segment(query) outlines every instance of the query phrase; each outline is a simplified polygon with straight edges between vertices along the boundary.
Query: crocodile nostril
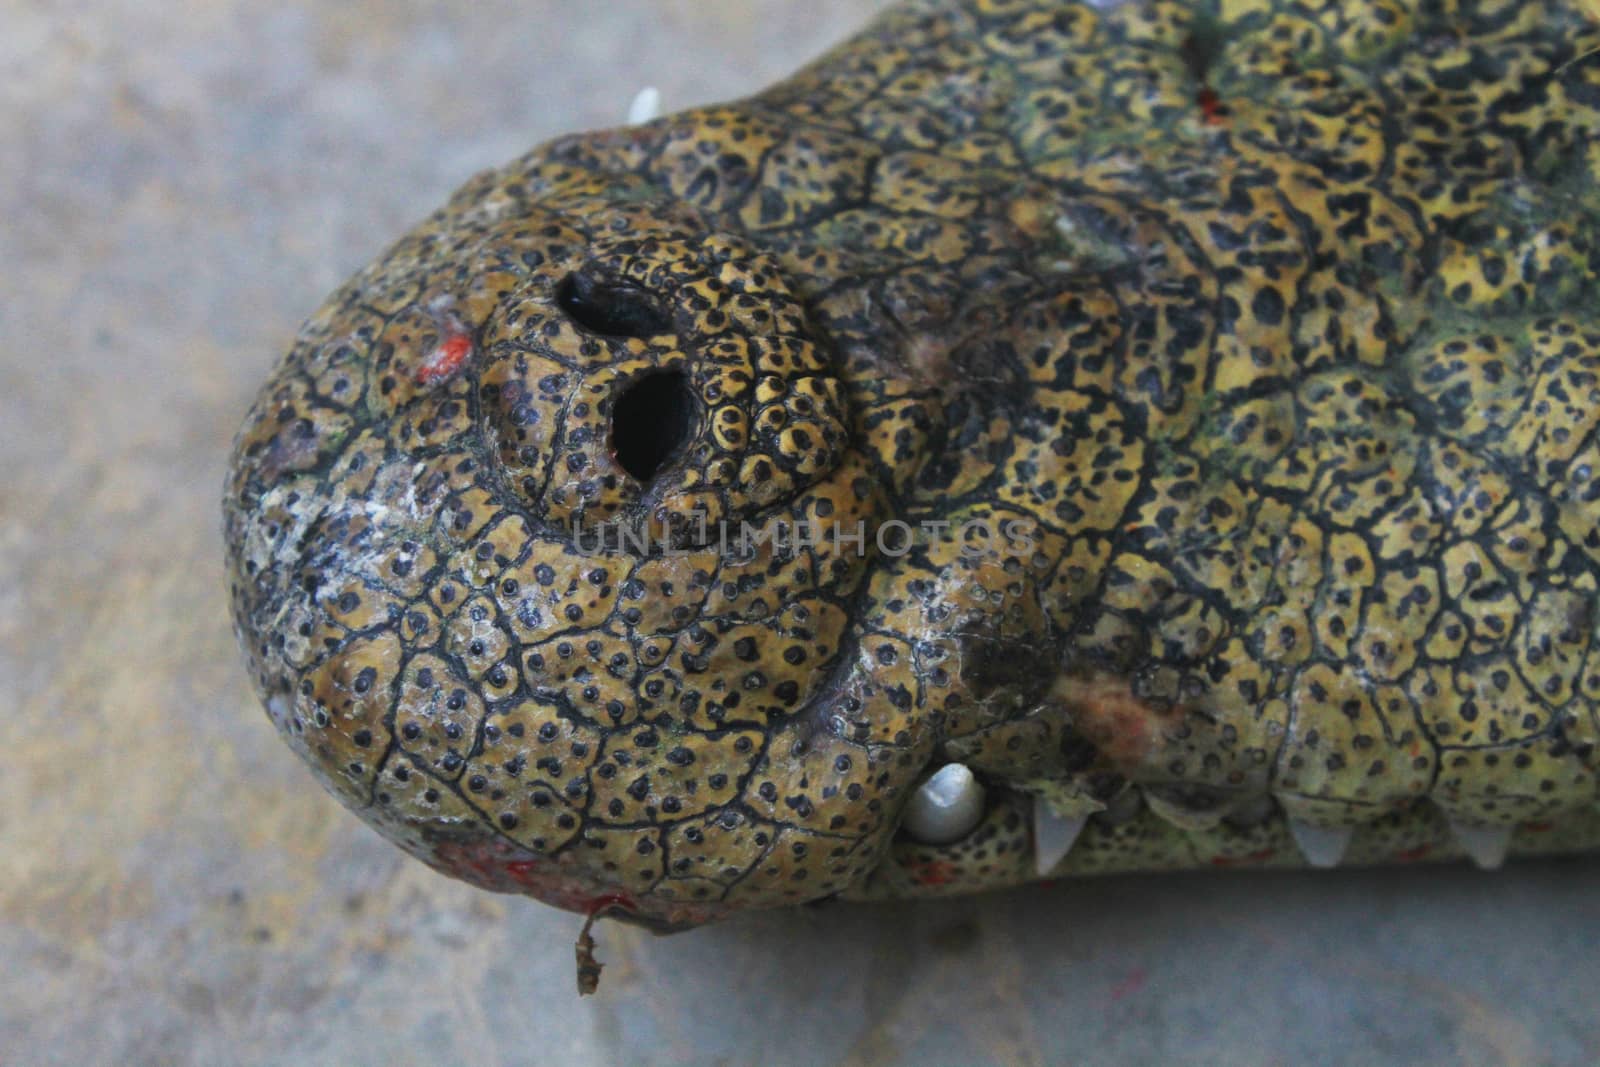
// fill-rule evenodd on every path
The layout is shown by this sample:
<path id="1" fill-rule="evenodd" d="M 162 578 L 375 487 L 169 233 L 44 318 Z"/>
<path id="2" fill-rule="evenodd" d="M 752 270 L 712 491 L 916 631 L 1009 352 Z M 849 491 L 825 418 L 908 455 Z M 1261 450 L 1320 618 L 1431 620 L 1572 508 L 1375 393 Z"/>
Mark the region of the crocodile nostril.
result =
<path id="1" fill-rule="evenodd" d="M 697 411 L 697 402 L 687 374 L 674 370 L 649 374 L 631 382 L 614 401 L 612 412 L 612 449 L 617 462 L 627 474 L 640 482 L 646 482 L 671 461 L 692 437 Z"/>
<path id="2" fill-rule="evenodd" d="M 652 293 L 634 284 L 604 278 L 585 269 L 565 277 L 557 286 L 555 297 L 558 306 L 579 325 L 590 331 L 607 336 L 645 338 L 670 333 L 672 326 L 670 316 Z"/>

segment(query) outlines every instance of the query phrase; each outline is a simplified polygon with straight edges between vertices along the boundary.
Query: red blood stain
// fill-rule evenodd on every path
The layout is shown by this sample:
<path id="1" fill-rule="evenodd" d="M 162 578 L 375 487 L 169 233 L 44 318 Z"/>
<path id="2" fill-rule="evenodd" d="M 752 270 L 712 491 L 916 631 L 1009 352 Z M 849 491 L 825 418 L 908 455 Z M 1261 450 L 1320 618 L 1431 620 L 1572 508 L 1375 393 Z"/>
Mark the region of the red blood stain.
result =
<path id="1" fill-rule="evenodd" d="M 472 350 L 472 340 L 464 333 L 452 333 L 442 339 L 420 366 L 416 374 L 416 381 L 422 385 L 429 385 L 452 376 L 463 366 Z"/>
<path id="2" fill-rule="evenodd" d="M 1163 713 L 1137 697 L 1127 679 L 1108 676 L 1097 676 L 1057 686 L 1054 694 L 1068 705 L 1075 729 L 1097 749 L 1102 758 L 1114 768 L 1137 769 L 1149 758 L 1163 728 Z M 1181 708 L 1167 714 L 1182 714 Z"/>
<path id="3" fill-rule="evenodd" d="M 1202 113 L 1202 120 L 1205 124 L 1214 126 L 1221 125 L 1227 120 L 1227 109 L 1214 90 L 1208 87 L 1202 87 L 1197 94 L 1196 101 Z"/>
<path id="4" fill-rule="evenodd" d="M 941 886 L 953 881 L 959 872 L 957 867 L 953 864 L 941 861 L 930 861 L 916 865 L 911 872 L 913 881 L 920 885 L 929 886 Z"/>

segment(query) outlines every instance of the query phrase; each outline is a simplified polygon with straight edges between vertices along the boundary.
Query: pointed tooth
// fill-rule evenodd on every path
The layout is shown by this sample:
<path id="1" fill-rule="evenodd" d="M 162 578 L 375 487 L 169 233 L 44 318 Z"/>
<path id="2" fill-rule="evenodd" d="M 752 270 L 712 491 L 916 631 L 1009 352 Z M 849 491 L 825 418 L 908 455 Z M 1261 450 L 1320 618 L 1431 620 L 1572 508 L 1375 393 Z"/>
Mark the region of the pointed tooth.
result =
<path id="1" fill-rule="evenodd" d="M 628 110 L 627 125 L 638 125 L 651 121 L 660 115 L 661 107 L 661 98 L 659 90 L 651 85 L 640 90 L 633 99 Z"/>
<path id="2" fill-rule="evenodd" d="M 1193 832 L 1208 832 L 1221 823 L 1228 810 L 1225 796 L 1217 791 L 1205 789 L 1151 786 L 1145 788 L 1144 799 L 1147 807 L 1161 819 L 1182 830 Z"/>
<path id="3" fill-rule="evenodd" d="M 1036 796 L 1033 800 L 1033 823 L 1036 875 L 1043 878 L 1056 868 L 1068 854 L 1081 833 L 1087 821 L 1087 815 L 1067 817 L 1056 814 L 1047 801 Z"/>
<path id="4" fill-rule="evenodd" d="M 914 840 L 927 845 L 946 845 L 960 840 L 972 831 L 982 819 L 985 808 L 985 790 L 966 765 L 951 762 L 943 766 L 917 788 L 907 803 L 902 816 L 902 827 Z"/>
<path id="5" fill-rule="evenodd" d="M 1310 866 L 1320 868 L 1335 868 L 1343 857 L 1353 834 L 1353 827 L 1323 827 L 1314 825 L 1298 819 L 1291 818 L 1288 825 L 1300 851 Z"/>
<path id="6" fill-rule="evenodd" d="M 1472 826 L 1451 821 L 1451 830 L 1456 840 L 1481 870 L 1495 870 L 1502 866 L 1509 850 L 1514 827 L 1506 826 Z"/>

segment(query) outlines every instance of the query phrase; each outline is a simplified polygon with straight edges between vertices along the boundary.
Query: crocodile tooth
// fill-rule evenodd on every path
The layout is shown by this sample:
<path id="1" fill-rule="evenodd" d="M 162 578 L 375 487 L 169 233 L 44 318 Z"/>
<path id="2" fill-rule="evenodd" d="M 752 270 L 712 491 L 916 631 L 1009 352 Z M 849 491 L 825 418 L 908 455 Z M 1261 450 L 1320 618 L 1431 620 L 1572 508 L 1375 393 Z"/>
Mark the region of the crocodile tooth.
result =
<path id="1" fill-rule="evenodd" d="M 655 86 L 647 86 L 639 91 L 633 99 L 628 110 L 627 125 L 640 125 L 651 121 L 660 115 L 661 94 Z"/>
<path id="2" fill-rule="evenodd" d="M 1340 863 L 1353 834 L 1353 827 L 1321 827 L 1291 817 L 1289 827 L 1299 849 L 1306 860 L 1313 868 L 1334 868 Z"/>
<path id="3" fill-rule="evenodd" d="M 1181 830 L 1192 832 L 1204 832 L 1212 830 L 1222 821 L 1228 810 L 1224 795 L 1213 790 L 1150 786 L 1144 790 L 1145 805 L 1158 817 Z"/>
<path id="4" fill-rule="evenodd" d="M 1036 875 L 1042 877 L 1047 875 L 1057 867 L 1070 851 L 1087 822 L 1087 816 L 1066 817 L 1057 814 L 1046 800 L 1037 797 L 1033 799 L 1033 823 Z"/>
<path id="5" fill-rule="evenodd" d="M 1473 826 L 1451 821 L 1451 831 L 1456 840 L 1481 870 L 1494 870 L 1501 867 L 1508 853 L 1514 828 L 1507 826 Z"/>
<path id="6" fill-rule="evenodd" d="M 959 762 L 944 765 L 917 788 L 907 803 L 902 818 L 902 828 L 918 842 L 930 845 L 945 845 L 958 841 L 972 831 L 982 819 L 985 806 L 985 790 L 969 769 Z"/>

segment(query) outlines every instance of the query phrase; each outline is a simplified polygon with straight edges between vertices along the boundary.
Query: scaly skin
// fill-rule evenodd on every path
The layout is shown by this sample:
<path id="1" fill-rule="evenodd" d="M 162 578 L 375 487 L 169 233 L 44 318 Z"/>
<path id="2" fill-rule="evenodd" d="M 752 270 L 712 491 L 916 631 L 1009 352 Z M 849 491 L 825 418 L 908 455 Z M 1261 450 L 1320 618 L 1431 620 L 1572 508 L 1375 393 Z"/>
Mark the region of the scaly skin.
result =
<path id="1" fill-rule="evenodd" d="M 1034 820 L 1091 818 L 1057 873 L 1304 862 L 1290 830 L 1354 831 L 1346 863 L 1452 857 L 1475 832 L 1524 853 L 1595 848 L 1600 691 L 1600 325 L 1595 324 L 1600 106 L 1600 38 L 1571 3 L 1250 0 L 1095 8 L 1045 0 L 911 0 L 808 71 L 750 100 L 551 143 L 469 185 L 328 300 L 261 393 L 237 442 L 225 503 L 235 617 L 259 690 L 282 734 L 351 809 L 428 864 L 479 885 L 669 928 L 827 896 L 967 892 L 1035 877 Z M 931 848 L 897 833 L 902 805 L 929 771 L 954 759 L 988 786 L 984 821 L 956 844 Z M 817 545 L 741 556 L 716 541 L 716 523 L 814 522 Z M 872 536 L 888 520 L 990 525 L 993 536 L 921 537 L 904 553 Z M 609 522 L 659 537 L 587 554 L 582 534 Z"/>

